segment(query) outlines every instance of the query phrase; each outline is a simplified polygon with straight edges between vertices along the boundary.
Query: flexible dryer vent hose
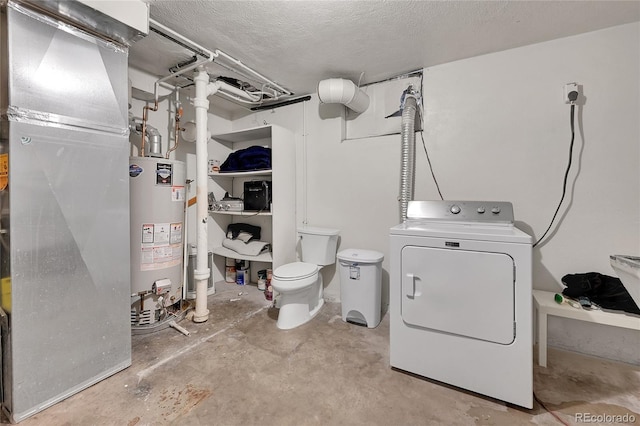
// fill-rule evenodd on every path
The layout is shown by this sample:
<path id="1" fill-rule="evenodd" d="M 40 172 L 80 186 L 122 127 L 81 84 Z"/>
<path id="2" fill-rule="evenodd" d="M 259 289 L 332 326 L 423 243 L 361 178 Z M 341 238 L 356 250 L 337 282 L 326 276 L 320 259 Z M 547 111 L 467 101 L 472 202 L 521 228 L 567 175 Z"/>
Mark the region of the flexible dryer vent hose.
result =
<path id="1" fill-rule="evenodd" d="M 415 166 L 415 119 L 417 108 L 417 100 L 412 94 L 408 94 L 406 97 L 402 114 L 401 131 L 401 139 L 402 143 L 401 150 L 401 160 L 400 193 L 399 197 L 401 222 L 405 221 L 407 217 L 408 202 L 414 198 Z"/>

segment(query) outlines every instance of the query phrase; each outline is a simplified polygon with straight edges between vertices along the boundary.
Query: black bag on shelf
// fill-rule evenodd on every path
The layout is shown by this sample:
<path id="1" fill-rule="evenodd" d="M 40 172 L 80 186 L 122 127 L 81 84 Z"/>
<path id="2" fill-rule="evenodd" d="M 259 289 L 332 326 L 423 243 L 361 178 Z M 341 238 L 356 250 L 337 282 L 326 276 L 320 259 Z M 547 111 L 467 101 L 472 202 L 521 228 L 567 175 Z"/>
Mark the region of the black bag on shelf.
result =
<path id="1" fill-rule="evenodd" d="M 562 279 L 562 283 L 567 287 L 561 292 L 565 296 L 576 299 L 580 297 L 586 297 L 598 305 L 605 309 L 619 310 L 640 315 L 640 310 L 635 302 L 622 283 L 618 278 L 609 276 L 594 272 L 578 274 L 567 274 Z"/>
<path id="2" fill-rule="evenodd" d="M 247 242 L 255 240 L 260 240 L 261 236 L 261 227 L 244 223 L 233 223 L 228 225 L 227 230 L 227 238 L 234 239 L 238 238 L 241 233 L 248 234 L 248 239 L 243 242 Z"/>
<path id="3" fill-rule="evenodd" d="M 237 172 L 261 170 L 267 170 L 271 169 L 271 148 L 259 146 L 252 146 L 247 148 L 236 151 L 230 154 L 220 167 L 220 172 Z"/>

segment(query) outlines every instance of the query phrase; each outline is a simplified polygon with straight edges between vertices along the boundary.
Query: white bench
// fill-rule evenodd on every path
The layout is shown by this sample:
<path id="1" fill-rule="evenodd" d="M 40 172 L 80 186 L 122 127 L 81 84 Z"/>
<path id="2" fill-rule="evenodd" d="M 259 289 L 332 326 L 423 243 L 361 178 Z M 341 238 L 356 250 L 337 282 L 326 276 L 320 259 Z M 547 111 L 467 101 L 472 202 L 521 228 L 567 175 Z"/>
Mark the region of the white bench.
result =
<path id="1" fill-rule="evenodd" d="M 640 331 L 640 317 L 632 314 L 627 314 L 623 312 L 606 312 L 598 310 L 591 310 L 579 309 L 572 307 L 567 304 L 559 304 L 553 299 L 556 293 L 537 290 L 533 290 L 534 305 L 537 312 L 538 338 L 538 364 L 543 367 L 547 367 L 547 318 L 549 315 L 579 320 Z"/>

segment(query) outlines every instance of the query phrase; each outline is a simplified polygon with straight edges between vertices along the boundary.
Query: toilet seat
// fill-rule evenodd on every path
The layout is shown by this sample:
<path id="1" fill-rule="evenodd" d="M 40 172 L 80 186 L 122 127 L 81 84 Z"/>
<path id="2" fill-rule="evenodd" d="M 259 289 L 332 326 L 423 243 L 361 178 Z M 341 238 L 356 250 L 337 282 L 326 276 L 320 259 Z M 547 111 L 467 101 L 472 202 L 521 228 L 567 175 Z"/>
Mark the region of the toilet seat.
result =
<path id="1" fill-rule="evenodd" d="M 312 276 L 318 272 L 318 266 L 314 264 L 302 262 L 294 262 L 281 266 L 274 271 L 273 276 L 275 278 L 282 281 L 287 281 L 303 279 Z"/>
<path id="2" fill-rule="evenodd" d="M 284 265 L 276 269 L 273 274 L 272 285 L 276 291 L 282 290 L 287 291 L 302 289 L 317 281 L 319 269 L 317 265 L 303 262 L 296 262 Z"/>

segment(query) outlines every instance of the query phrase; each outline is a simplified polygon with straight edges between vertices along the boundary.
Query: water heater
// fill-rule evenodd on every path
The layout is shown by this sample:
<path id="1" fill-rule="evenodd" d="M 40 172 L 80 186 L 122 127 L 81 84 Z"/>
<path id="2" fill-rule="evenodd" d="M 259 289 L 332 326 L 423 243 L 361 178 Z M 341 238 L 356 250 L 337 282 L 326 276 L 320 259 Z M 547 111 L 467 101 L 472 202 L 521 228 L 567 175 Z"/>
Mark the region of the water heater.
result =
<path id="1" fill-rule="evenodd" d="M 165 315 L 168 308 L 182 300 L 184 243 L 185 180 L 185 162 L 161 158 L 143 157 L 131 157 L 129 162 L 130 190 L 131 262 L 131 322 L 132 326 L 153 324 Z"/>

